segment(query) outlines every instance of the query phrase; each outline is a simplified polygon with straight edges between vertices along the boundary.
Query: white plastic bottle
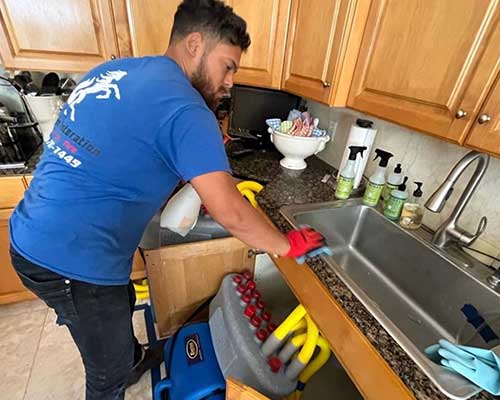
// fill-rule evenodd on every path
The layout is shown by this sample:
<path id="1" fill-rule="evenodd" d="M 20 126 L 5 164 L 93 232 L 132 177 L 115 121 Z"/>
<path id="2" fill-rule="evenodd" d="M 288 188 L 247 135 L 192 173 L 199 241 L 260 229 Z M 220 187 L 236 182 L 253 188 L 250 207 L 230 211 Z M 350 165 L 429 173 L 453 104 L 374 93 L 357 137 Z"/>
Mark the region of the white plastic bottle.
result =
<path id="1" fill-rule="evenodd" d="M 199 214 L 202 202 L 201 199 L 191 184 L 188 183 L 169 200 L 160 217 L 160 226 L 163 228 L 167 228 L 179 234 L 184 237 L 195 225 L 198 219 Z"/>
<path id="2" fill-rule="evenodd" d="M 363 156 L 363 151 L 366 150 L 366 146 L 349 146 L 350 152 L 349 158 L 345 167 L 341 172 L 338 180 L 335 195 L 336 199 L 348 199 L 352 192 L 356 175 L 356 162 L 357 154 L 361 152 L 361 159 Z"/>
<path id="3" fill-rule="evenodd" d="M 394 155 L 386 151 L 379 149 L 375 149 L 376 156 L 374 160 L 377 160 L 380 156 L 380 161 L 378 166 L 374 174 L 370 176 L 363 198 L 364 204 L 373 207 L 377 206 L 379 200 L 386 181 L 385 174 L 389 160 Z"/>

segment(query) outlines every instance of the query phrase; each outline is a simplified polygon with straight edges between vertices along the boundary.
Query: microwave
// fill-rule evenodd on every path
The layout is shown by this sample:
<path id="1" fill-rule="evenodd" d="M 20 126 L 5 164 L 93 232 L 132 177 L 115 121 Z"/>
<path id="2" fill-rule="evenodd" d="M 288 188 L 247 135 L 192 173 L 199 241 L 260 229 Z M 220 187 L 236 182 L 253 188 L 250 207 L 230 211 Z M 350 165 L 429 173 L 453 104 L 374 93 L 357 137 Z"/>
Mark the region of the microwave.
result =
<path id="1" fill-rule="evenodd" d="M 286 121 L 290 109 L 298 109 L 301 104 L 301 98 L 291 94 L 276 90 L 258 88 L 240 85 L 235 85 L 231 91 L 228 132 L 229 136 L 243 140 L 249 147 L 274 149 L 274 145 L 270 142 L 270 136 L 267 131 L 268 127 L 265 121 L 270 118 L 279 118 Z"/>

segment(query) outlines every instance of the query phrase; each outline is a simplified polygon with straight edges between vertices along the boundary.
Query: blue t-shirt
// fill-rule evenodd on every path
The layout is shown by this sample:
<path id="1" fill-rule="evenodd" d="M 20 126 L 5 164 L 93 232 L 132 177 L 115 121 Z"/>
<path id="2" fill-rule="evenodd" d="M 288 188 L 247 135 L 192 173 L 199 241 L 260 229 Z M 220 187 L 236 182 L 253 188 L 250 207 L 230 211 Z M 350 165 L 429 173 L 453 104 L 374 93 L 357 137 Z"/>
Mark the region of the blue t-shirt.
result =
<path id="1" fill-rule="evenodd" d="M 197 176 L 216 171 L 230 171 L 219 128 L 215 117 L 178 65 L 166 56 L 114 60 L 101 65 L 89 72 L 73 92 L 62 110 L 49 139 L 44 145 L 44 150 L 30 186 L 10 219 L 11 243 L 18 252 L 30 261 L 68 277 L 96 284 L 119 285 L 128 283 L 134 253 L 146 225 L 172 192 L 181 179 L 188 181 Z"/>

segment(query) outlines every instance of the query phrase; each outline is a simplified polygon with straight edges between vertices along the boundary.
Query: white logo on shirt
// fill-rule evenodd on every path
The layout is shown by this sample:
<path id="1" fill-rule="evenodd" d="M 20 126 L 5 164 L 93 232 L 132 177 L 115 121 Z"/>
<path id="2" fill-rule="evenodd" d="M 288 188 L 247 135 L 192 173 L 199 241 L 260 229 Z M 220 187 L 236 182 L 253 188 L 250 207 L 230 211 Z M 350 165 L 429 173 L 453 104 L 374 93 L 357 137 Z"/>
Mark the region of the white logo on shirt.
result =
<path id="1" fill-rule="evenodd" d="M 87 95 L 92 94 L 97 94 L 95 99 L 109 99 L 113 91 L 114 93 L 114 97 L 118 100 L 120 100 L 120 91 L 118 85 L 113 81 L 118 81 L 128 74 L 127 72 L 121 70 L 109 71 L 103 74 L 100 74 L 100 77 L 93 77 L 81 82 L 73 91 L 68 99 L 67 104 L 71 110 L 70 119 L 75 122 L 75 106 L 83 102 Z M 64 115 L 67 115 L 67 107 L 64 111 Z"/>

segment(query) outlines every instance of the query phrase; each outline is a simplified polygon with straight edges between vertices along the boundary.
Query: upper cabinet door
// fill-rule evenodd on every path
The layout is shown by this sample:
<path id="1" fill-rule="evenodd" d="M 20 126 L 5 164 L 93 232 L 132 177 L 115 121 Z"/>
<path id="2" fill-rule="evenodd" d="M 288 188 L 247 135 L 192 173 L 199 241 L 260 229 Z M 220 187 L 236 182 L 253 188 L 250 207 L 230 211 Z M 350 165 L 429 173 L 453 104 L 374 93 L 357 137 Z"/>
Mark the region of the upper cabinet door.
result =
<path id="1" fill-rule="evenodd" d="M 314 100 L 332 105 L 344 105 L 349 87 L 369 5 L 370 0 L 292 0 L 292 7 L 287 39 L 285 62 L 282 85 L 283 89 Z"/>
<path id="2" fill-rule="evenodd" d="M 114 27 L 110 0 L 67 0 L 55 2 L 51 0 L 0 0 L 0 49 L 3 63 L 6 68 L 75 71 L 85 71 L 102 62 L 118 56 L 118 51 Z"/>
<path id="3" fill-rule="evenodd" d="M 122 43 L 127 43 L 127 38 L 125 37 L 120 42 L 120 49 L 125 55 L 133 55 L 137 57 L 153 55 L 163 55 L 166 51 L 170 40 L 170 36 L 176 10 L 181 0 L 113 0 L 115 7 L 115 18 L 117 26 L 125 26 L 119 5 L 121 3 L 125 3 L 126 12 L 126 16 L 130 31 L 131 53 L 126 54 L 127 50 L 122 50 Z M 119 31 L 119 39 L 120 37 L 121 28 L 117 28 Z M 126 32 L 122 35 L 126 37 Z"/>
<path id="4" fill-rule="evenodd" d="M 462 144 L 496 76 L 496 66 L 500 52 L 500 42 L 498 37 L 500 8 L 498 0 L 443 0 L 435 1 L 413 0 L 373 0 L 348 101 L 350 107 L 426 132 L 453 142 Z"/>
<path id="5" fill-rule="evenodd" d="M 232 6 L 235 12 L 247 22 L 247 28 L 251 38 L 251 47 L 241 56 L 240 68 L 235 77 L 235 83 L 280 89 L 281 84 L 282 70 L 284 57 L 285 41 L 290 9 L 290 0 L 228 0 L 227 3 Z"/>
<path id="6" fill-rule="evenodd" d="M 500 73 L 494 87 L 489 94 L 487 101 L 484 104 L 476 119 L 474 126 L 466 142 L 467 146 L 472 147 L 481 151 L 487 152 L 500 158 Z"/>

